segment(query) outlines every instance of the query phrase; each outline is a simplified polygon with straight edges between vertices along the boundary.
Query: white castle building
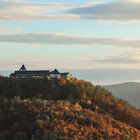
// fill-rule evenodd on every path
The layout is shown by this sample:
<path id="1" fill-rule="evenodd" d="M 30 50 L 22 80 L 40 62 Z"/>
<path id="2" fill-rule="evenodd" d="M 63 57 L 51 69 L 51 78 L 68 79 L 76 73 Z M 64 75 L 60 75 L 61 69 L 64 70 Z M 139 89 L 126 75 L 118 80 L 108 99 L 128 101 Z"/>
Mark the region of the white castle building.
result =
<path id="1" fill-rule="evenodd" d="M 38 78 L 42 78 L 46 77 L 51 78 L 60 78 L 71 79 L 73 77 L 71 73 L 67 72 L 63 73 L 61 73 L 56 69 L 52 70 L 54 71 L 46 70 L 27 70 L 25 66 L 26 65 L 22 65 L 20 69 L 18 71 L 14 71 L 16 72 L 10 74 L 10 77 L 13 78 L 31 78 L 33 77 Z"/>

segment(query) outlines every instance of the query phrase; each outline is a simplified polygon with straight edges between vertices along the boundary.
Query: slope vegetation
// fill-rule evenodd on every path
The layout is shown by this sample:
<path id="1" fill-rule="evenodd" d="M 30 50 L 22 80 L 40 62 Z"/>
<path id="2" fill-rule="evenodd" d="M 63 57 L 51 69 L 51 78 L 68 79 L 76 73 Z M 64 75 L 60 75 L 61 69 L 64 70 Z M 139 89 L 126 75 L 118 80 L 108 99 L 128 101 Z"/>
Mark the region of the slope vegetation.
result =
<path id="1" fill-rule="evenodd" d="M 64 101 L 56 101 L 58 102 L 37 99 L 33 101 L 27 100 L 19 100 L 13 99 L 10 104 L 7 99 L 0 103 L 0 113 L 4 115 L 0 120 L 0 139 L 11 140 L 48 140 L 52 139 L 57 140 L 67 139 L 74 140 L 80 139 L 83 140 L 87 139 L 92 140 L 102 140 L 106 139 L 119 140 L 126 140 L 130 139 L 132 140 L 136 140 L 140 139 L 140 131 L 134 128 L 129 125 L 122 122 L 116 120 L 111 116 L 100 113 L 94 112 L 90 110 L 84 108 L 78 103 L 72 103 Z"/>
<path id="2" fill-rule="evenodd" d="M 0 114 L 2 114 L 0 118 L 0 139 L 9 140 L 13 139 L 14 140 L 39 140 L 50 139 L 50 137 L 53 139 L 90 139 L 101 140 L 105 139 L 126 140 L 140 140 L 140 113 L 137 109 L 126 102 L 113 96 L 111 92 L 108 91 L 102 87 L 93 85 L 89 82 L 81 80 L 74 79 L 70 80 L 62 79 L 18 79 L 0 78 Z"/>

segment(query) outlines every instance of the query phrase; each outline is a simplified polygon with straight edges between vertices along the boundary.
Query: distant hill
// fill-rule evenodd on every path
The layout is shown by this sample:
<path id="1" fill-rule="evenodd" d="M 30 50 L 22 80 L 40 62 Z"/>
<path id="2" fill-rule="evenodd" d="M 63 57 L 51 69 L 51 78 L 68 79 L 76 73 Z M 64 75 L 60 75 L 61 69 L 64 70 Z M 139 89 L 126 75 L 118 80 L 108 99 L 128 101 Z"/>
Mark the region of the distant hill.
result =
<path id="1" fill-rule="evenodd" d="M 140 109 L 140 83 L 134 82 L 127 82 L 129 83 L 124 83 L 112 85 L 104 86 L 105 88 L 112 92 L 115 97 L 116 95 L 116 97 L 124 99 L 134 106 Z"/>

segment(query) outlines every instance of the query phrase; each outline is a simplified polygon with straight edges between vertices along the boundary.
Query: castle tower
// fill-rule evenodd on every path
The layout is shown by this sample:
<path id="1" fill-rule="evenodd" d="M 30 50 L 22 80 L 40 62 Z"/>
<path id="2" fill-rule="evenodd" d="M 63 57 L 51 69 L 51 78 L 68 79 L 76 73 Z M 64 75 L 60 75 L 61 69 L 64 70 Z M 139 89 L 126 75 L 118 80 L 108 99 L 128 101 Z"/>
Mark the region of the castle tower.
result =
<path id="1" fill-rule="evenodd" d="M 26 71 L 27 70 L 24 64 L 23 64 L 20 69 L 19 71 Z"/>

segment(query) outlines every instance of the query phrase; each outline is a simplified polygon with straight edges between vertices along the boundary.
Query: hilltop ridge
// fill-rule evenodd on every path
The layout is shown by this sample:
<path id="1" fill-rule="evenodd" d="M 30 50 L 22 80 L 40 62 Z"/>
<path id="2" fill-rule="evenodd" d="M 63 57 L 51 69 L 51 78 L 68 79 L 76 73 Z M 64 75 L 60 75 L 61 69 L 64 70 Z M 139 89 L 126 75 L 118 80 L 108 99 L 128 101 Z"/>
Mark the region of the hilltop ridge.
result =
<path id="1" fill-rule="evenodd" d="M 48 79 L 46 78 L 42 79 L 38 78 L 28 78 L 20 79 L 6 78 L 2 77 L 0 80 L 0 112 L 4 117 L 0 119 L 0 137 L 7 137 L 13 134 L 13 140 L 16 137 L 25 137 L 25 140 L 28 138 L 28 140 L 44 140 L 44 137 L 49 140 L 49 136 L 55 139 L 70 139 L 74 140 L 79 139 L 91 139 L 96 140 L 111 139 L 122 140 L 126 139 L 139 140 L 140 138 L 140 112 L 134 107 L 125 101 L 117 98 L 113 96 L 111 92 L 100 86 L 94 85 L 87 81 L 75 79 L 70 80 L 61 78 L 57 79 L 57 78 Z M 39 134 L 41 138 L 39 139 L 38 136 Z M 29 132 L 29 129 L 33 131 Z M 5 140 L 11 140 L 10 138 Z M 83 135 L 81 138 L 81 133 Z"/>

